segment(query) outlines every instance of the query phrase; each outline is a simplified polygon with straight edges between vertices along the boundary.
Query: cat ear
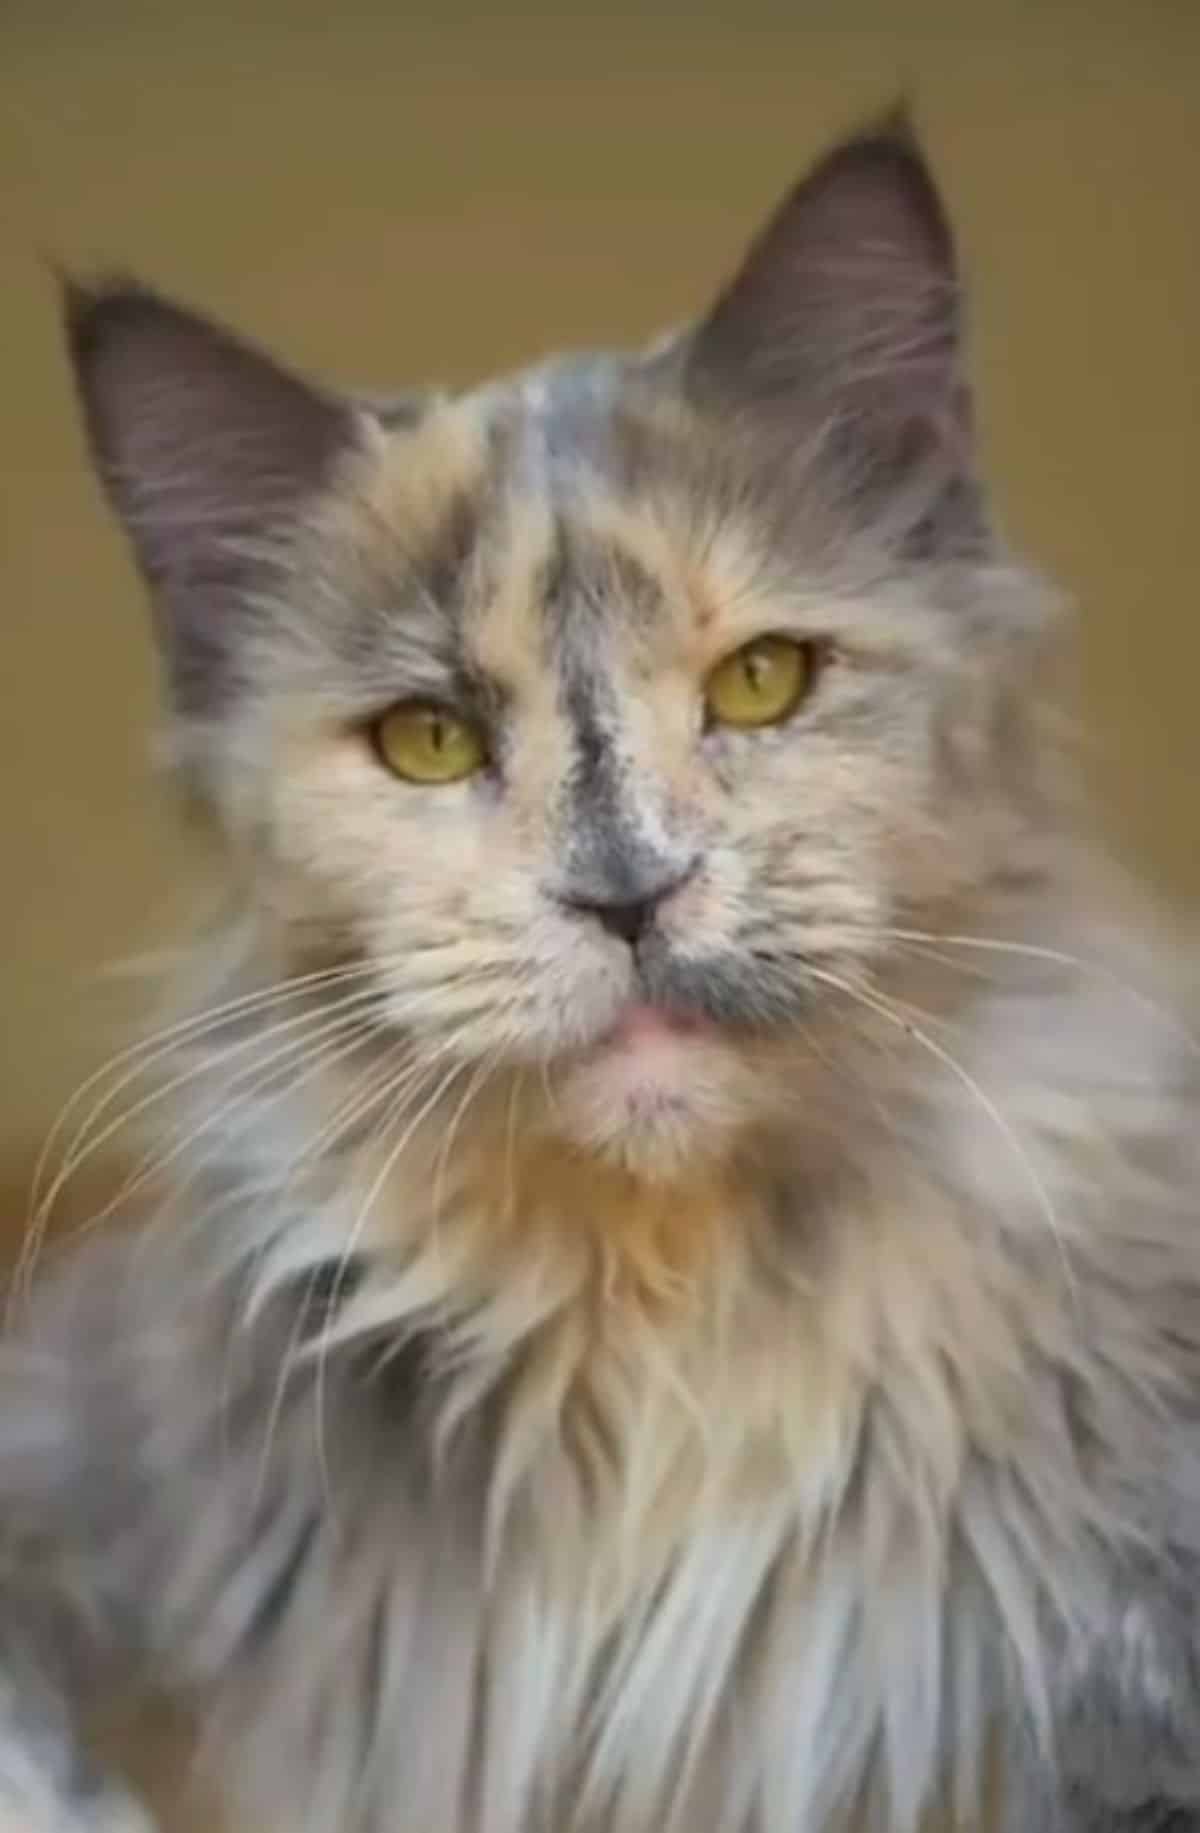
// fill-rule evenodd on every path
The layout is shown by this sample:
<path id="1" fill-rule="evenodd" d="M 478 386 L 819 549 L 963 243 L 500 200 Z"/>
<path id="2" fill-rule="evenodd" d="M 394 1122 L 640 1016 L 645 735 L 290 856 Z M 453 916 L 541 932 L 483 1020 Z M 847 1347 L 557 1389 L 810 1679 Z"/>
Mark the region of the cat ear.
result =
<path id="1" fill-rule="evenodd" d="M 89 288 L 67 281 L 63 299 L 65 327 L 93 462 L 127 530 L 152 591 L 177 700 L 193 711 L 218 699 L 235 653 L 238 614 L 255 574 L 255 555 L 319 491 L 336 459 L 357 437 L 358 421 L 350 407 L 316 390 L 222 328 L 132 282 Z"/>
<path id="2" fill-rule="evenodd" d="M 781 439 L 821 436 L 864 490 L 900 485 L 916 467 L 938 462 L 947 476 L 967 469 L 971 447 L 970 404 L 963 368 L 960 289 L 951 230 L 936 187 L 905 113 L 896 111 L 875 128 L 850 138 L 830 151 L 783 201 L 693 339 L 688 359 L 690 381 L 701 393 L 769 428 Z"/>

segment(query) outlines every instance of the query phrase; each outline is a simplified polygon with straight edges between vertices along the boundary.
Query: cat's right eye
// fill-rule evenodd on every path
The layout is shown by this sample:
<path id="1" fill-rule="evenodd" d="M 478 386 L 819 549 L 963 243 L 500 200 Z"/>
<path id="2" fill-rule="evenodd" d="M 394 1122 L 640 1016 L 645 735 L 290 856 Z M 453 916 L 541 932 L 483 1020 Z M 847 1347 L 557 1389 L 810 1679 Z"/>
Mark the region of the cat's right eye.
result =
<path id="1" fill-rule="evenodd" d="M 798 709 L 810 690 L 815 676 L 813 645 L 777 635 L 765 635 L 754 640 L 730 654 L 711 671 L 705 687 L 705 706 L 708 719 L 714 724 L 744 730 L 780 725 Z"/>
<path id="2" fill-rule="evenodd" d="M 487 761 L 487 747 L 477 726 L 453 711 L 434 702 L 410 701 L 398 703 L 380 716 L 370 729 L 376 754 L 387 769 L 403 781 L 426 786 L 449 784 L 466 779 L 484 767 Z"/>

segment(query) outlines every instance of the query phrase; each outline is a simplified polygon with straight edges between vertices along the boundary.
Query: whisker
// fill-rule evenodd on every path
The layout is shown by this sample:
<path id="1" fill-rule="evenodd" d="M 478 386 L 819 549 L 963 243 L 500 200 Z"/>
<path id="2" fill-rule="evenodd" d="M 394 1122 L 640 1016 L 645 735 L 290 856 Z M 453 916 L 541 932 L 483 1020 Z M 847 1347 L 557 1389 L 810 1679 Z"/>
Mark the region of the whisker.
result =
<path id="1" fill-rule="evenodd" d="M 70 1178 L 122 1129 L 190 1083 L 229 1064 L 229 1060 L 260 1048 L 266 1040 L 297 1032 L 301 1035 L 292 1041 L 302 1050 L 325 1034 L 327 1025 L 342 1023 L 376 997 L 374 988 L 349 996 L 339 1002 L 332 1020 L 328 1010 L 302 1014 L 278 1023 L 226 1046 L 217 1056 L 208 1055 L 144 1095 L 89 1137 L 91 1118 L 77 1134 L 70 1150 L 29 1222 L 15 1272 L 16 1289 L 26 1291 L 46 1232 L 55 1203 Z M 276 1060 L 273 1052 L 264 1060 L 251 1065 L 252 1070 L 265 1068 Z M 121 1201 L 131 1193 L 125 1190 Z"/>
<path id="2" fill-rule="evenodd" d="M 358 1211 L 340 1255 L 331 1293 L 330 1318 L 334 1315 L 339 1292 L 374 1204 L 396 1164 L 419 1126 L 457 1079 L 470 1065 L 458 1060 L 437 1084 L 405 1127 L 399 1138 L 389 1150 Z M 325 1427 L 327 1371 L 332 1333 L 331 1326 L 327 1325 L 315 1347 L 316 1371 L 314 1397 L 314 1425 L 317 1458 L 328 1505 L 333 1509 Z"/>
<path id="3" fill-rule="evenodd" d="M 298 975 L 239 996 L 161 1028 L 112 1055 L 75 1088 L 55 1118 L 40 1149 L 31 1184 L 31 1213 L 37 1209 L 41 1182 L 59 1136 L 69 1118 L 88 1093 L 112 1073 L 134 1063 L 133 1072 L 109 1092 L 104 1104 L 91 1118 L 95 1118 L 127 1085 L 183 1045 L 209 1033 L 238 1018 L 342 980 L 373 976 L 377 971 L 374 964 L 359 963 Z"/>
<path id="4" fill-rule="evenodd" d="M 479 1061 L 476 1072 L 467 1089 L 447 1128 L 438 1157 L 433 1184 L 432 1212 L 436 1220 L 441 1204 L 440 1189 L 445 1176 L 454 1140 L 470 1104 L 477 1096 L 502 1060 L 506 1041 L 503 1037 Z"/>
<path id="5" fill-rule="evenodd" d="M 135 1063 L 100 1099 L 77 1130 L 56 1177 L 56 1187 L 79 1165 L 88 1134 L 124 1089 L 144 1077 L 157 1062 L 178 1054 L 185 1045 L 195 1042 L 197 1037 L 225 1027 L 234 1018 L 245 1016 L 244 1012 L 227 1009 L 205 1018 L 201 1030 L 192 1032 L 185 1026 L 179 1028 L 148 1057 Z M 223 1048 L 229 1055 L 252 1049 L 265 1038 L 310 1022 L 319 1022 L 332 1010 L 344 1009 L 351 1003 L 365 1003 L 378 995 L 372 978 L 371 986 L 341 997 L 332 1008 L 325 1006 L 311 1012 L 302 1013 L 235 1040 Z M 181 1078 L 158 1087 L 146 1101 L 146 1105 L 181 1085 Z M 200 1074 L 215 1061 L 207 1055 L 188 1074 Z M 116 1124 L 121 1125 L 143 1109 L 141 1105 L 125 1112 Z M 87 1151 L 110 1136 L 106 1131 L 99 1142 L 88 1142 Z M 40 1209 L 52 1196 L 41 1201 Z M 137 1055 L 136 1048 L 126 1055 Z"/>
<path id="6" fill-rule="evenodd" d="M 519 1097 L 526 1085 L 526 1071 L 523 1066 L 518 1068 L 513 1076 L 508 1105 L 506 1124 L 505 1164 L 506 1168 L 506 1214 L 510 1219 L 515 1212 L 516 1202 L 515 1159 L 516 1132 Z"/>
<path id="7" fill-rule="evenodd" d="M 477 1097 L 501 1060 L 504 1045 L 502 1039 L 490 1052 L 482 1058 L 446 1130 L 435 1166 L 430 1213 L 434 1241 L 437 1246 L 441 1214 L 443 1187 L 455 1138 L 472 1103 Z"/>
<path id="8" fill-rule="evenodd" d="M 858 1001 L 889 1023 L 905 1032 L 943 1064 L 968 1092 L 995 1127 L 1022 1168 L 1057 1246 L 1069 1288 L 1077 1297 L 1077 1289 L 1067 1253 L 1060 1219 L 1047 1189 L 1025 1144 L 995 1102 L 955 1057 L 913 1021 L 894 1011 L 887 1000 L 826 970 L 811 967 L 812 976 L 853 1000 Z"/>
<path id="9" fill-rule="evenodd" d="M 266 1478 L 272 1444 L 277 1430 L 287 1386 L 295 1370 L 313 1300 L 325 1265 L 318 1262 L 313 1265 L 283 1353 L 264 1432 L 256 1489 L 260 1489 Z M 418 1062 L 389 1067 L 382 1084 L 355 1112 L 355 1120 L 368 1106 L 375 1106 L 400 1094 L 406 1096 L 427 1080 L 431 1067 L 455 1046 L 461 1033 L 457 1032 L 443 1042 L 432 1059 L 427 1056 Z M 351 1241 L 340 1256 L 329 1298 L 329 1314 L 332 1319 L 336 1312 L 340 1285 L 353 1258 L 354 1245 Z M 384 1135 L 393 1125 L 401 1123 L 410 1109 L 411 1102 L 404 1100 L 384 1118 L 381 1130 Z"/>
<path id="10" fill-rule="evenodd" d="M 375 1066 L 364 1075 L 367 1091 L 359 1083 L 320 1130 L 296 1156 L 282 1185 L 273 1177 L 265 1183 L 258 1179 L 246 1180 L 225 1193 L 219 1209 L 235 1199 L 278 1202 L 305 1168 L 314 1163 L 342 1132 L 355 1123 L 373 1105 L 421 1075 L 421 1066 L 407 1060 L 398 1072 L 394 1062 Z M 242 1103 L 257 1119 L 275 1104 L 370 1041 L 372 1032 L 366 1024 L 345 1044 L 332 1041 L 313 1065 L 271 1094 L 258 1099 L 253 1088 L 243 1092 Z M 194 1170 L 184 1182 L 175 1185 L 171 1196 L 176 1197 L 193 1180 Z M 197 1161 L 197 1170 L 210 1160 L 211 1154 L 203 1153 Z M 147 1239 L 156 1232 L 157 1226 L 146 1231 Z M 201 1215 L 212 1214 L 211 1204 Z"/>
<path id="11" fill-rule="evenodd" d="M 230 1059 L 258 1050 L 266 1040 L 298 1032 L 297 1051 L 307 1050 L 347 1017 L 369 1011 L 380 995 L 374 981 L 366 987 L 340 995 L 332 1004 L 275 1023 L 223 1047 L 219 1053 L 206 1053 L 196 1062 L 147 1093 L 89 1137 L 89 1129 L 120 1088 L 111 1090 L 78 1131 L 60 1168 L 27 1227 L 26 1237 L 16 1268 L 17 1291 L 28 1291 L 31 1274 L 55 1203 L 68 1180 L 118 1132 L 192 1082 L 227 1067 Z M 436 989 L 425 989 L 389 1003 L 388 1018 L 399 1023 L 442 1003 Z M 279 1052 L 251 1063 L 250 1072 L 268 1069 L 279 1061 Z M 107 1215 L 133 1192 L 127 1184 L 102 1213 Z M 122 1086 L 140 1078 L 144 1064 L 123 1079 Z M 145 1179 L 141 1177 L 133 1188 L 140 1188 Z M 174 1162 L 175 1153 L 166 1162 Z"/>
<path id="12" fill-rule="evenodd" d="M 211 1131 L 217 1136 L 213 1147 L 197 1155 L 184 1179 L 174 1186 L 176 1194 L 187 1189 L 214 1156 L 239 1136 L 239 1129 L 251 1121 L 258 1122 L 284 1101 L 367 1045 L 374 1036 L 370 1022 L 351 1014 L 331 1023 L 327 1037 L 308 1035 L 273 1054 L 269 1062 L 249 1066 L 237 1074 L 248 1079 L 248 1085 L 232 1100 L 209 1112 L 164 1158 L 147 1157 L 135 1171 L 142 1177 L 153 1177 L 195 1146 L 198 1140 Z M 282 1187 L 272 1179 L 269 1191 L 273 1197 L 289 1188 L 299 1170 L 316 1156 L 312 1141 L 294 1159 Z M 270 1083 L 298 1056 L 304 1061 L 304 1068 L 271 1091 Z M 316 1042 L 322 1044 L 310 1063 L 306 1058 L 309 1051 Z M 131 1194 L 125 1187 L 114 1202 Z M 330 1130 L 328 1125 L 317 1136 L 317 1142 Z"/>
<path id="13" fill-rule="evenodd" d="M 316 1040 L 310 1034 L 280 1049 L 264 1062 L 252 1064 L 235 1073 L 234 1082 L 246 1078 L 249 1085 L 204 1117 L 165 1153 L 147 1153 L 130 1172 L 114 1195 L 98 1210 L 77 1226 L 76 1237 L 96 1230 L 150 1182 L 190 1152 L 200 1140 L 211 1133 L 218 1137 L 212 1150 L 199 1154 L 185 1177 L 174 1186 L 175 1197 L 185 1192 L 216 1153 L 228 1143 L 230 1118 L 241 1109 L 246 1119 L 257 1119 L 313 1077 L 362 1046 L 370 1035 L 369 1025 L 352 1016 L 343 1016 L 329 1029 L 328 1046 L 302 1074 L 269 1094 L 263 1092 L 287 1061 L 306 1054 Z M 153 1231 L 146 1231 L 135 1252 L 135 1262 L 148 1248 Z M 350 1041 L 333 1047 L 350 1032 Z"/>
<path id="14" fill-rule="evenodd" d="M 233 1084 L 248 1082 L 236 1099 L 212 1111 L 165 1155 L 145 1154 L 107 1204 L 79 1225 L 78 1233 L 91 1232 L 156 1175 L 175 1162 L 201 1137 L 214 1130 L 242 1105 L 248 1116 L 261 1117 L 280 1101 L 368 1040 L 373 1029 L 369 1016 L 362 1016 L 360 1009 L 374 995 L 358 994 L 337 1000 L 334 1007 L 281 1023 L 205 1058 L 121 1114 L 60 1173 L 46 1199 L 45 1213 L 34 1221 L 23 1247 L 9 1304 L 28 1292 L 49 1222 L 51 1206 L 63 1183 L 106 1138 L 177 1088 L 213 1070 L 226 1069 L 229 1055 L 239 1054 L 285 1032 L 300 1031 L 289 1043 L 233 1072 Z M 269 1095 L 260 1093 L 287 1062 L 350 1033 L 350 1044 L 335 1051 L 320 1049 L 310 1069 Z M 404 1011 L 410 1014 L 433 1002 L 428 994 L 405 1001 Z M 212 1157 L 211 1153 L 202 1154 L 182 1189 Z"/>
<path id="15" fill-rule="evenodd" d="M 242 1106 L 248 1119 L 258 1120 L 276 1105 L 367 1043 L 375 1034 L 371 1021 L 351 1012 L 335 1015 L 321 1032 L 307 1033 L 262 1061 L 237 1072 L 237 1076 L 251 1076 L 250 1086 L 235 1100 L 209 1114 L 165 1159 L 150 1162 L 149 1176 L 163 1169 L 204 1134 L 223 1125 Z M 328 1142 L 326 1136 L 341 1130 L 345 1109 L 356 1104 L 357 1096 L 353 1094 L 293 1161 L 291 1173 L 282 1187 L 272 1185 L 273 1192 L 290 1187 L 296 1172 L 312 1161 Z M 327 1044 L 300 1075 L 292 1077 L 272 1093 L 263 1092 L 287 1061 L 307 1054 L 316 1043 Z M 420 1059 L 409 1058 L 397 1078 L 401 1086 L 406 1075 L 418 1081 L 425 1071 Z M 211 1153 L 198 1158 L 196 1170 L 209 1161 Z M 394 1065 L 389 1065 L 385 1075 L 396 1077 Z M 349 1033 L 349 1042 L 339 1042 Z"/>
<path id="16" fill-rule="evenodd" d="M 877 932 L 883 937 L 924 947 L 954 947 L 997 955 L 1023 958 L 1092 975 L 1111 986 L 1171 1032 L 1194 1054 L 1200 1057 L 1200 1038 L 1170 1010 L 1108 967 L 1106 963 L 1052 947 L 1001 938 L 962 934 L 941 934 L 913 929 L 886 927 Z"/>
<path id="17" fill-rule="evenodd" d="M 329 1122 L 293 1167 L 280 1191 L 272 1193 L 276 1201 L 293 1184 L 301 1160 L 315 1160 L 344 1127 L 355 1124 L 364 1114 L 412 1085 L 422 1072 L 421 1067 L 406 1063 L 399 1068 L 389 1063 L 382 1074 L 365 1095 L 360 1089 L 339 1111 L 346 1118 Z M 318 1262 L 313 1266 L 282 1356 L 271 1404 L 268 1410 L 256 1488 L 257 1495 L 265 1481 L 272 1444 L 288 1382 L 293 1371 L 296 1351 L 302 1339 L 322 1269 Z M 267 1249 L 259 1248 L 257 1258 L 260 1262 Z"/>
<path id="18" fill-rule="evenodd" d="M 368 961 L 347 963 L 290 977 L 247 992 L 161 1028 L 115 1054 L 93 1071 L 72 1093 L 54 1121 L 41 1148 L 32 1178 L 30 1217 L 42 1207 L 40 1187 L 56 1142 L 71 1114 L 90 1091 L 116 1071 L 126 1070 L 92 1109 L 64 1156 L 70 1159 L 88 1128 L 94 1125 L 123 1090 L 180 1049 L 240 1019 L 258 1015 L 264 1009 L 338 985 L 359 982 L 382 989 L 389 966 L 409 964 L 409 956 L 395 950 Z"/>

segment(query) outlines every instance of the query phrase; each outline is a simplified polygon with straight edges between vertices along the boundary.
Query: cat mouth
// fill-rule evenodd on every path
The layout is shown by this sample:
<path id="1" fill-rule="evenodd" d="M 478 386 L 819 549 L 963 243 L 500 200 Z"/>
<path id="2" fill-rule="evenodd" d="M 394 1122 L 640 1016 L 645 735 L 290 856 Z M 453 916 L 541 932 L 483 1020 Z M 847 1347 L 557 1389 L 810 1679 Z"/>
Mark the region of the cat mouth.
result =
<path id="1" fill-rule="evenodd" d="M 709 1017 L 636 997 L 626 1002 L 590 1045 L 564 1063 L 556 1091 L 555 1118 L 573 1140 L 644 1174 L 662 1175 L 703 1151 L 718 1149 L 744 1112 L 745 1084 L 743 1069 L 725 1028 Z"/>
<path id="2" fill-rule="evenodd" d="M 637 1082 L 679 1081 L 685 1087 L 700 1057 L 711 1056 L 712 1047 L 724 1041 L 722 1029 L 713 1021 L 701 1015 L 681 1012 L 645 999 L 634 1000 L 624 1006 L 614 1019 L 582 1053 L 582 1062 Z"/>
<path id="3" fill-rule="evenodd" d="M 715 1036 L 716 1028 L 711 1021 L 695 1016 L 672 1011 L 646 1000 L 636 1000 L 625 1007 L 616 1020 L 597 1040 L 597 1049 L 636 1050 L 657 1045 Z"/>

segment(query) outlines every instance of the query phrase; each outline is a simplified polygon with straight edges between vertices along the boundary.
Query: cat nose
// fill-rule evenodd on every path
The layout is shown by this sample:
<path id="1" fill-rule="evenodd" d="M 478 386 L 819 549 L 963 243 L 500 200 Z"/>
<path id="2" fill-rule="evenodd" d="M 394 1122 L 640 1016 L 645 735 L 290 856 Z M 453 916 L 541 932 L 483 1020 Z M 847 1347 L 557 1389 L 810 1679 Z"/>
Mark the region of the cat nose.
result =
<path id="1" fill-rule="evenodd" d="M 605 890 L 571 891 L 562 895 L 561 900 L 567 907 L 593 918 L 609 933 L 633 947 L 652 926 L 660 906 L 690 879 L 695 868 L 692 861 L 685 869 L 660 876 L 651 883 L 638 885 L 633 896 L 630 887 L 624 885 L 619 892 Z"/>

